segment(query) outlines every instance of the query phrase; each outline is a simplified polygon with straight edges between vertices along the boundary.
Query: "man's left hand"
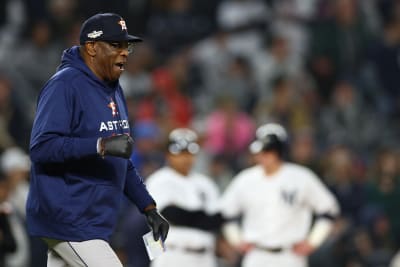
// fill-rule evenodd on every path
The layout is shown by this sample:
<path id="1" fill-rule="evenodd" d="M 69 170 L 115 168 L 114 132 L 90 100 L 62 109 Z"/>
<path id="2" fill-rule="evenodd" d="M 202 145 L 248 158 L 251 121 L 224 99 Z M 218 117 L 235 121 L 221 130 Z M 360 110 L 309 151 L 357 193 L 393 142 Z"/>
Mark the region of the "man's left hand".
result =
<path id="1" fill-rule="evenodd" d="M 157 241 L 160 236 L 164 242 L 166 238 L 169 230 L 169 224 L 167 220 L 160 214 L 156 208 L 154 208 L 144 212 L 146 216 L 147 220 L 147 221 L 153 232 L 154 239 Z"/>
<path id="2" fill-rule="evenodd" d="M 303 242 L 296 243 L 293 247 L 293 251 L 298 255 L 307 257 L 315 251 L 315 247 L 310 244 L 310 243 L 306 241 L 301 241 Z"/>

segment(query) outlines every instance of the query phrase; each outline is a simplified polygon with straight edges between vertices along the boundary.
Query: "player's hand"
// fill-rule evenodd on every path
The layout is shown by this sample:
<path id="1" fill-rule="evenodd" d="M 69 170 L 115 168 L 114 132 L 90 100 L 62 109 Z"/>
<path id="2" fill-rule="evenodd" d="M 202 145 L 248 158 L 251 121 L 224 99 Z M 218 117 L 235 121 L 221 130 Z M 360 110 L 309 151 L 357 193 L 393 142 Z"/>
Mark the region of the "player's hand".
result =
<path id="1" fill-rule="evenodd" d="M 125 134 L 120 134 L 122 135 L 118 135 L 107 137 L 101 138 L 99 143 L 100 145 L 99 154 L 104 157 L 106 155 L 119 157 L 126 158 L 130 158 L 131 154 L 132 154 L 133 146 L 134 141 L 133 140 L 130 136 Z"/>
<path id="2" fill-rule="evenodd" d="M 247 254 L 249 252 L 255 248 L 254 244 L 246 243 L 247 242 L 243 242 L 239 244 L 236 248 L 239 253 L 243 255 Z"/>
<path id="3" fill-rule="evenodd" d="M 314 252 L 315 251 L 315 247 L 310 244 L 310 243 L 306 241 L 302 241 L 302 242 L 297 243 L 293 246 L 293 250 L 295 254 L 302 256 L 308 256 Z"/>
<path id="4" fill-rule="evenodd" d="M 160 214 L 156 208 L 154 208 L 144 212 L 146 216 L 147 220 L 147 221 L 153 232 L 154 240 L 158 241 L 160 236 L 161 238 L 164 242 L 166 238 L 169 230 L 169 224 L 167 220 Z"/>

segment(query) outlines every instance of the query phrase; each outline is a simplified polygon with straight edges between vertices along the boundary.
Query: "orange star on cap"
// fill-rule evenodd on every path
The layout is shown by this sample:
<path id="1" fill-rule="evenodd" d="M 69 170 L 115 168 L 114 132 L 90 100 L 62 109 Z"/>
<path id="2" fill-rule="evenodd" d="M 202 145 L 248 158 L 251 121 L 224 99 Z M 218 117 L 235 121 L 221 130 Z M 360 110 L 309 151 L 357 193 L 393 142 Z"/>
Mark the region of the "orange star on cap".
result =
<path id="1" fill-rule="evenodd" d="M 124 20 L 121 20 L 117 23 L 121 25 L 122 30 L 127 30 L 126 24 Z"/>

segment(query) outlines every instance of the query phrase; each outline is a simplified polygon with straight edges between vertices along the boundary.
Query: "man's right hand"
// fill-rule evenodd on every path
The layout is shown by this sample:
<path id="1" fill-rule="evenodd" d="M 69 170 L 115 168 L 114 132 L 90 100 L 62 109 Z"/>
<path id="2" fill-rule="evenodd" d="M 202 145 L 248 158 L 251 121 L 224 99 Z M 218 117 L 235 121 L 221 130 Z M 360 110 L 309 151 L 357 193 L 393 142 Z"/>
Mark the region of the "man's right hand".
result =
<path id="1" fill-rule="evenodd" d="M 117 135 L 108 137 L 104 137 L 99 139 L 99 146 L 98 153 L 103 157 L 107 155 L 125 158 L 130 158 L 133 149 L 133 145 L 134 141 L 133 140 L 130 136 L 125 134 L 120 134 L 122 135 Z"/>

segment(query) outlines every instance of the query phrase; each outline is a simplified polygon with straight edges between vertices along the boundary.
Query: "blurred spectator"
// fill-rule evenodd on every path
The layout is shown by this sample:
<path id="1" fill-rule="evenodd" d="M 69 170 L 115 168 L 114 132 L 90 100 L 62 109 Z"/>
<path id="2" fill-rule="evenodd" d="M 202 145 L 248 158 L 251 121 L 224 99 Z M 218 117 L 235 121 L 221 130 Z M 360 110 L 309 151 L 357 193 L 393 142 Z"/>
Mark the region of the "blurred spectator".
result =
<path id="1" fill-rule="evenodd" d="M 274 35 L 279 34 L 283 39 L 287 40 L 288 52 L 288 57 L 292 63 L 296 66 L 303 64 L 304 59 L 307 54 L 310 47 L 310 33 L 308 25 L 313 21 L 317 14 L 318 4 L 322 1 L 318 0 L 270 0 L 274 15 L 274 18 L 271 22 L 271 28 L 270 32 Z"/>
<path id="2" fill-rule="evenodd" d="M 48 21 L 43 20 L 37 21 L 32 25 L 32 30 L 29 34 L 29 38 L 20 44 L 17 48 L 20 54 L 15 60 L 11 61 L 16 71 L 20 73 L 24 79 L 26 79 L 34 90 L 35 90 L 33 95 L 32 92 L 27 92 L 27 97 L 31 97 L 31 101 L 35 101 L 38 93 L 48 79 L 49 73 L 53 73 L 58 65 L 60 60 L 60 52 L 63 50 L 58 42 L 53 41 L 53 32 L 51 26 Z"/>
<path id="3" fill-rule="evenodd" d="M 162 120 L 161 114 L 165 104 L 163 102 L 160 96 L 153 90 L 152 91 L 139 98 L 127 97 L 127 104 L 129 112 L 129 117 L 131 122 L 136 121 L 144 121 L 148 120 L 153 121 L 161 121 L 160 124 L 164 123 Z"/>
<path id="4" fill-rule="evenodd" d="M 27 145 L 29 141 L 29 135 L 26 139 L 26 132 L 30 132 L 30 128 L 32 124 L 36 107 L 36 99 L 40 90 L 49 77 L 55 70 L 59 63 L 59 56 L 62 49 L 59 42 L 52 39 L 52 31 L 49 22 L 44 20 L 35 21 L 31 26 L 31 31 L 26 39 L 22 39 L 20 43 L 16 44 L 10 51 L 12 51 L 5 60 L 9 66 L 7 73 L 13 81 L 13 94 L 15 98 L 15 105 L 20 111 L 23 118 L 21 125 L 28 126 L 24 131 L 18 130 L 20 135 L 25 138 L 24 143 L 18 145 L 27 149 Z M 18 51 L 19 56 L 14 58 L 13 53 Z"/>
<path id="5" fill-rule="evenodd" d="M 126 18 L 126 24 L 129 32 L 142 33 L 144 32 L 144 28 L 142 24 L 146 22 L 146 20 L 142 21 L 143 16 L 148 15 L 145 11 L 147 6 L 149 6 L 151 1 L 135 0 L 115 0 L 111 1 L 107 0 L 93 0 L 77 1 L 71 1 L 76 5 L 78 5 L 77 9 L 81 14 L 82 17 L 88 17 L 93 15 L 97 13 L 102 13 L 108 12 L 120 14 L 122 17 Z M 138 27 L 134 27 L 136 23 L 136 26 L 141 25 L 141 32 L 137 31 Z M 71 5 L 71 3 L 66 3 L 65 6 Z M 135 18 L 134 14 L 139 16 L 136 17 Z M 140 12 L 144 12 L 141 15 Z"/>
<path id="6" fill-rule="evenodd" d="M 258 123 L 262 123 L 268 121 L 274 121 L 284 125 L 289 131 L 294 132 L 306 128 L 308 128 L 312 125 L 313 119 L 310 106 L 306 105 L 304 97 L 307 94 L 302 94 L 300 90 L 296 90 L 296 85 L 294 80 L 287 76 L 278 76 L 273 80 L 272 86 L 273 94 L 271 98 L 259 102 L 258 105 L 255 116 Z"/>
<path id="7" fill-rule="evenodd" d="M 219 4 L 217 11 L 217 21 L 220 29 L 228 33 L 228 49 L 235 54 L 245 56 L 249 56 L 256 50 L 260 48 L 263 40 L 263 35 L 266 31 L 268 19 L 270 18 L 270 11 L 267 5 L 262 0 L 224 0 Z"/>
<path id="8" fill-rule="evenodd" d="M 199 116 L 202 116 L 214 108 L 213 102 L 220 89 L 223 88 L 223 84 L 226 79 L 221 79 L 227 75 L 229 67 L 235 56 L 228 48 L 229 43 L 228 38 L 228 33 L 220 30 L 219 30 L 207 38 L 196 43 L 191 50 L 192 63 L 199 69 L 201 82 L 197 87 L 195 100 L 196 110 Z M 230 88 L 226 88 L 227 91 Z"/>
<path id="9" fill-rule="evenodd" d="M 190 123 L 193 113 L 193 108 L 192 101 L 188 96 L 189 92 L 188 83 L 188 69 L 189 65 L 187 52 L 183 51 L 170 57 L 165 64 L 145 72 L 145 66 L 149 64 L 147 56 L 140 57 L 144 62 L 133 65 L 131 71 L 122 78 L 122 83 L 129 85 L 125 91 L 129 108 L 130 118 L 139 121 L 148 120 L 157 122 L 163 130 L 167 131 L 171 128 L 177 125 L 185 126 Z M 133 84 L 133 79 L 139 79 L 138 84 Z"/>
<path id="10" fill-rule="evenodd" d="M 369 48 L 368 60 L 371 73 L 366 82 L 369 87 L 369 92 L 370 96 L 383 114 L 391 116 L 398 116 L 400 109 L 400 94 L 397 86 L 400 82 L 400 65 L 397 59 L 400 52 L 400 3 L 397 1 L 381 1 L 381 9 L 383 28 L 380 35 L 375 40 L 370 43 Z"/>
<path id="11" fill-rule="evenodd" d="M 206 1 L 200 0 L 192 0 L 192 8 L 193 12 L 197 14 L 201 14 L 206 17 L 207 21 L 212 25 L 211 31 L 207 34 L 209 35 L 213 35 L 211 34 L 218 30 L 217 20 L 216 16 L 218 7 L 219 5 L 223 0 Z"/>
<path id="12" fill-rule="evenodd" d="M 188 77 L 189 59 L 186 51 L 182 51 L 174 55 L 169 58 L 165 65 L 155 69 L 152 74 L 152 82 L 154 86 L 154 92 L 159 98 L 160 103 L 153 103 L 155 109 L 160 112 L 155 114 L 162 119 L 163 127 L 168 131 L 173 128 L 178 127 L 184 127 L 190 124 L 193 114 L 193 104 L 188 95 L 189 91 L 188 84 Z"/>
<path id="13" fill-rule="evenodd" d="M 226 96 L 233 99 L 237 104 L 239 110 L 244 112 L 248 114 L 252 114 L 258 99 L 258 95 L 256 89 L 256 85 L 251 74 L 252 73 L 252 69 L 248 61 L 245 57 L 240 56 L 236 56 L 228 63 L 225 75 L 220 76 L 221 83 L 219 88 L 215 92 L 211 92 L 215 99 L 222 96 Z"/>
<path id="14" fill-rule="evenodd" d="M 399 167 L 399 158 L 398 154 L 390 150 L 384 150 L 379 153 L 375 161 L 375 169 L 372 169 L 370 173 L 371 177 L 367 192 L 367 202 L 369 206 L 378 207 L 387 215 L 393 234 L 392 236 L 398 247 L 400 247 L 400 216 L 399 212 L 400 194 L 400 185 L 399 181 L 400 177 Z"/>
<path id="15" fill-rule="evenodd" d="M 80 27 L 81 26 L 83 21 L 82 22 L 79 18 L 78 20 L 74 21 L 72 25 L 70 26 L 68 32 L 62 37 L 64 37 L 61 41 L 61 49 L 66 49 L 69 47 L 80 44 L 79 43 L 79 39 Z"/>
<path id="16" fill-rule="evenodd" d="M 9 179 L 10 187 L 10 203 L 14 205 L 15 210 L 19 213 L 22 218 L 25 218 L 25 205 L 28 192 L 29 182 L 30 161 L 29 157 L 21 148 L 17 147 L 11 147 L 6 150 L 1 154 L 0 161 L 0 165 L 3 171 L 5 176 Z"/>
<path id="17" fill-rule="evenodd" d="M 26 8 L 24 4 L 24 0 L 5 0 L 0 2 L 0 62 L 5 63 L 4 59 L 8 56 L 9 52 L 20 40 L 20 36 L 22 32 L 24 24 L 25 24 L 27 19 L 25 15 L 26 11 Z"/>
<path id="18" fill-rule="evenodd" d="M 342 80 L 337 82 L 334 88 L 331 100 L 329 104 L 322 107 L 319 118 L 319 124 L 320 135 L 325 141 L 327 146 L 338 144 L 343 144 L 348 146 L 356 152 L 363 155 L 367 158 L 367 152 L 378 144 L 384 141 L 382 130 L 385 125 L 384 118 L 379 116 L 374 110 L 366 108 L 355 83 L 347 80 Z"/>
<path id="19" fill-rule="evenodd" d="M 241 167 L 240 161 L 241 157 L 236 156 L 246 154 L 248 146 L 252 139 L 255 127 L 255 125 L 251 117 L 247 114 L 241 111 L 238 107 L 238 103 L 231 96 L 222 96 L 217 99 L 217 108 L 206 117 L 204 132 L 204 148 L 209 154 L 214 156 L 219 155 L 223 157 L 231 168 L 236 171 Z"/>
<path id="20" fill-rule="evenodd" d="M 12 147 L 3 152 L 0 159 L 0 166 L 9 182 L 9 195 L 8 200 L 14 210 L 10 215 L 9 219 L 11 224 L 11 229 L 15 238 L 17 246 L 17 250 L 13 253 L 6 256 L 7 267 L 25 267 L 29 266 L 30 258 L 30 249 L 29 238 L 26 232 L 25 227 L 26 222 L 25 217 L 25 208 L 29 187 L 28 181 L 30 166 L 30 160 L 28 155 L 21 149 L 17 147 Z"/>
<path id="21" fill-rule="evenodd" d="M 363 15 L 359 9 L 356 0 L 338 0 L 336 1 L 328 1 L 332 6 L 333 16 L 325 21 L 315 21 L 312 26 L 311 44 L 310 51 L 310 64 L 311 70 L 318 84 L 319 93 L 325 102 L 330 98 L 332 86 L 337 78 L 344 74 L 357 74 L 360 66 L 365 60 L 365 45 L 371 37 L 363 19 Z"/>
<path id="22" fill-rule="evenodd" d="M 157 10 L 149 16 L 147 31 L 147 35 L 156 49 L 157 55 L 162 59 L 170 56 L 178 51 L 188 47 L 200 39 L 205 37 L 209 33 L 213 26 L 206 17 L 199 14 L 194 13 L 192 9 L 192 0 L 171 0 L 167 1 L 162 1 L 163 7 Z"/>
<path id="23" fill-rule="evenodd" d="M 375 251 L 385 251 L 389 258 L 394 255 L 398 246 L 397 246 L 395 242 L 395 238 L 391 223 L 387 215 L 384 210 L 380 207 L 372 204 L 368 204 L 362 211 L 362 218 L 363 224 L 368 233 L 371 240 L 371 245 Z M 386 267 L 388 264 L 386 262 Z"/>
<path id="24" fill-rule="evenodd" d="M 349 148 L 345 146 L 332 147 L 332 148 L 326 152 L 326 158 L 324 163 L 323 176 L 325 181 L 338 200 L 341 210 L 341 215 L 352 224 L 360 224 L 360 213 L 365 204 L 365 185 L 356 179 L 354 172 L 355 161 L 354 156 Z"/>
<path id="25" fill-rule="evenodd" d="M 287 39 L 281 35 L 277 34 L 273 34 L 269 43 L 264 45 L 263 49 L 255 51 L 252 57 L 252 61 L 255 79 L 256 79 L 258 88 L 258 95 L 263 102 L 273 96 L 273 81 L 277 78 L 283 76 L 293 76 L 299 72 L 300 65 L 290 59 L 290 47 Z"/>
<path id="26" fill-rule="evenodd" d="M 391 0 L 384 0 L 380 1 L 372 0 L 364 0 L 362 1 L 358 1 L 357 3 L 361 13 L 364 14 L 365 23 L 367 28 L 371 30 L 371 31 L 374 36 L 378 35 L 381 30 L 382 26 L 382 19 L 381 8 L 379 8 L 379 6 L 386 2 L 386 3 L 391 2 L 395 2 Z"/>
<path id="27" fill-rule="evenodd" d="M 126 69 L 122 75 L 121 74 L 120 83 L 123 88 L 126 97 L 138 98 L 142 97 L 147 94 L 152 90 L 152 81 L 149 72 L 152 68 L 154 64 L 154 52 L 152 48 L 147 44 L 143 44 L 139 43 L 134 49 L 134 53 L 128 58 Z"/>
<path id="28" fill-rule="evenodd" d="M 70 29 L 74 24 L 77 19 L 78 3 L 80 3 L 76 0 L 52 0 L 50 1 L 46 1 L 47 8 L 48 12 L 48 19 L 50 27 L 52 30 L 50 37 L 54 40 L 60 41 L 65 38 Z M 32 23 L 33 27 L 33 31 L 35 31 L 36 23 Z M 38 20 L 43 18 L 38 17 Z M 50 73 L 54 72 L 53 69 Z M 59 56 L 59 50 L 58 53 Z"/>
<path id="29" fill-rule="evenodd" d="M 296 132 L 293 132 L 290 144 L 290 157 L 293 162 L 307 167 L 314 171 L 321 178 L 321 164 L 317 156 L 317 146 L 315 138 L 312 129 L 304 129 Z"/>
<path id="30" fill-rule="evenodd" d="M 347 242 L 343 244 L 344 253 L 344 257 L 342 257 L 342 266 L 350 267 L 363 266 L 378 266 L 388 266 L 392 255 L 385 250 L 375 247 L 367 231 L 361 228 L 362 229 L 354 229 L 350 236 L 346 240 Z"/>
<path id="31" fill-rule="evenodd" d="M 25 28 L 24 31 L 26 32 L 30 32 L 34 22 L 41 19 L 47 19 L 51 16 L 49 16 L 48 2 L 50 1 L 44 0 L 21 0 L 24 4 L 24 14 L 26 18 Z"/>
<path id="32" fill-rule="evenodd" d="M 8 109 L 11 104 L 11 92 L 10 81 L 4 77 L 0 77 L 0 133 L 0 149 L 3 150 L 14 145 L 15 142 L 9 131 L 9 127 L 10 119 L 12 115 L 11 111 Z"/>
<path id="33" fill-rule="evenodd" d="M 9 186 L 7 178 L 0 172 L 0 267 L 8 267 L 5 262 L 5 258 L 9 253 L 13 253 L 17 248 L 15 238 L 11 229 L 9 218 L 10 214 L 12 213 L 12 209 L 11 205 L 7 202 L 9 191 Z"/>
<path id="34" fill-rule="evenodd" d="M 22 147 L 27 148 L 29 140 L 29 125 L 31 124 L 25 116 L 27 115 L 23 108 L 29 111 L 29 107 L 24 107 L 20 105 L 23 103 L 19 103 L 18 99 L 18 95 L 17 89 L 12 82 L 11 78 L 0 72 L 0 152 L 12 146 L 18 145 Z"/>

